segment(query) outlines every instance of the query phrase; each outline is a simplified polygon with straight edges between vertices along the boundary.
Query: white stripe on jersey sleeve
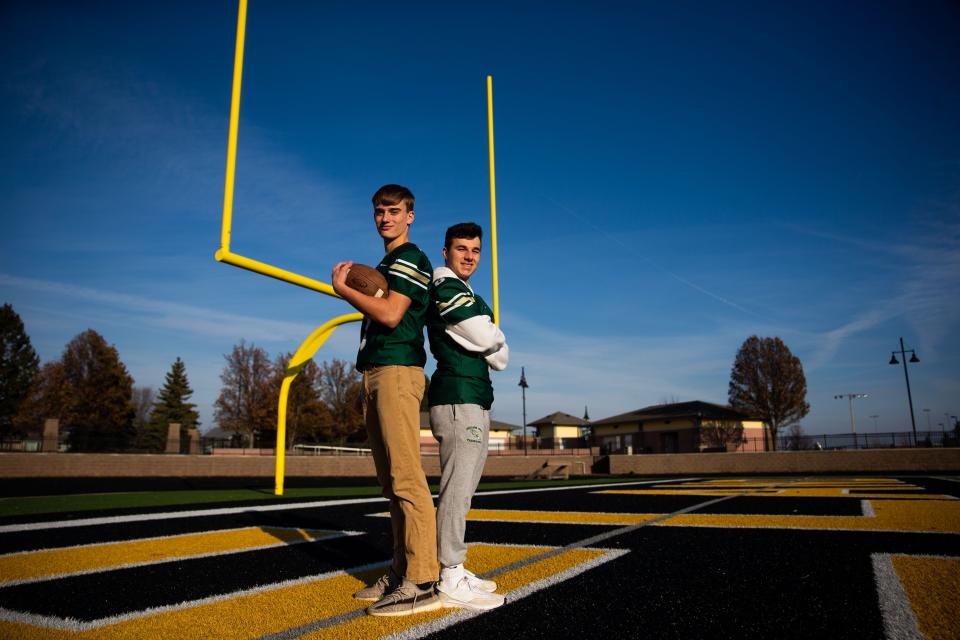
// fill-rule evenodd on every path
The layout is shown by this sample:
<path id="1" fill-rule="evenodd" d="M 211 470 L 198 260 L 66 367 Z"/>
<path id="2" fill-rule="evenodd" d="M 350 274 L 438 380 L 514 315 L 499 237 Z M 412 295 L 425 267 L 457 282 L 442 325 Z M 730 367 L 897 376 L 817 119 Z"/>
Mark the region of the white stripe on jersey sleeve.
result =
<path id="1" fill-rule="evenodd" d="M 400 278 L 404 279 L 416 285 L 424 290 L 428 289 L 427 285 L 405 274 L 391 270 L 392 274 Z"/>

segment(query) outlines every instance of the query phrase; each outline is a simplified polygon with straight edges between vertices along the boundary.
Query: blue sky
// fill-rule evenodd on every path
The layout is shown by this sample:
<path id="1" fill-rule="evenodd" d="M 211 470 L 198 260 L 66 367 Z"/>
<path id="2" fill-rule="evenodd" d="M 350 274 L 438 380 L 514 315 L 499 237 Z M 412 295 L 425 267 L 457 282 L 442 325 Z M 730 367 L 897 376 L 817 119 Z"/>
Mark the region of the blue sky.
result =
<path id="1" fill-rule="evenodd" d="M 901 335 L 922 361 L 910 369 L 918 430 L 960 410 L 960 42 L 960 10 L 955 3 L 593 3 L 317 3 L 250 0 L 232 247 L 238 253 L 325 281 L 337 259 L 375 263 L 383 252 L 370 217 L 369 195 L 384 182 L 405 183 L 418 195 L 413 238 L 438 265 L 444 228 L 469 218 L 488 226 L 485 76 L 494 76 L 501 313 L 511 349 L 511 368 L 495 375 L 495 419 L 521 424 L 520 366 L 526 367 L 528 420 L 558 411 L 601 418 L 669 399 L 726 402 L 730 368 L 740 343 L 752 334 L 781 337 L 805 365 L 811 411 L 802 424 L 809 434 L 850 431 L 847 403 L 832 396 L 853 392 L 871 395 L 856 402 L 859 432 L 910 429 L 903 372 L 887 363 Z M 0 216 L 0 298 L 14 305 L 43 361 L 55 359 L 75 334 L 92 327 L 117 346 L 137 385 L 159 387 L 176 356 L 184 358 L 205 429 L 211 427 L 224 356 L 242 337 L 271 352 L 293 351 L 315 326 L 348 309 L 340 301 L 213 261 L 219 238 L 237 7 L 234 1 L 151 4 L 114 2 L 4 2 L 0 7 Z M 359 328 L 342 327 L 316 357 L 354 358 Z M 474 284 L 490 300 L 489 260 Z"/>

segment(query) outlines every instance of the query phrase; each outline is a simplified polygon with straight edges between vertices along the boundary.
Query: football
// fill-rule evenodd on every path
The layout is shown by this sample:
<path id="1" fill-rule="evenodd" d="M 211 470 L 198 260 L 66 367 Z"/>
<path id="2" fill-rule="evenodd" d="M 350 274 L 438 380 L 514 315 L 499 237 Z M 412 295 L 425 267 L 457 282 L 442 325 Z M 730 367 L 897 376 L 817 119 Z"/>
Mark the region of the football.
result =
<path id="1" fill-rule="evenodd" d="M 367 295 L 379 298 L 385 296 L 388 290 L 387 282 L 384 276 L 375 269 L 363 264 L 355 263 L 350 267 L 346 277 L 346 284 L 352 288 Z"/>

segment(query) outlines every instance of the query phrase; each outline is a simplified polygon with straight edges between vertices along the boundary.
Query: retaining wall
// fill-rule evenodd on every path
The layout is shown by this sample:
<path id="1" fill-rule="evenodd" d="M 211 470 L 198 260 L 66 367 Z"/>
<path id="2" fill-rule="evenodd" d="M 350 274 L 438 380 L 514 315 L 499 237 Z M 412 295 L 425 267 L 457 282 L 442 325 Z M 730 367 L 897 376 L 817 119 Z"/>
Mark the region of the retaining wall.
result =
<path id="1" fill-rule="evenodd" d="M 790 452 L 609 455 L 609 473 L 649 476 L 740 474 L 845 473 L 960 473 L 960 448 L 939 448 L 935 449 L 895 449 L 848 451 L 812 451 Z M 20 453 L 0 453 L 0 478 L 136 477 L 141 478 L 177 477 L 274 477 L 275 463 L 274 456 L 240 456 Z M 589 475 L 595 458 L 588 456 L 492 456 L 487 459 L 484 477 L 509 477 L 528 476 L 537 471 L 548 472 L 565 465 L 567 474 Z M 372 457 L 326 456 L 287 456 L 286 461 L 286 477 L 376 477 Z M 425 472 L 430 477 L 440 477 L 439 456 L 426 456 L 422 459 Z"/>
<path id="2" fill-rule="evenodd" d="M 854 473 L 891 472 L 903 473 L 960 472 L 960 448 L 918 449 L 884 449 L 837 451 L 806 451 L 739 453 L 721 453 L 614 455 L 609 456 L 611 474 L 665 475 L 820 473 Z"/>
<path id="3" fill-rule="evenodd" d="M 275 472 L 275 460 L 273 456 L 241 456 L 116 454 L 1 453 L 0 458 L 0 478 L 136 477 L 140 478 L 177 477 L 273 477 Z M 286 456 L 284 474 L 288 477 L 376 477 L 373 457 L 331 456 Z M 589 456 L 492 456 L 487 459 L 484 475 L 490 477 L 507 477 L 526 476 L 539 469 L 554 469 L 565 464 L 571 474 L 590 474 L 593 458 Z M 433 477 L 440 477 L 439 456 L 423 456 L 422 462 L 426 475 Z"/>

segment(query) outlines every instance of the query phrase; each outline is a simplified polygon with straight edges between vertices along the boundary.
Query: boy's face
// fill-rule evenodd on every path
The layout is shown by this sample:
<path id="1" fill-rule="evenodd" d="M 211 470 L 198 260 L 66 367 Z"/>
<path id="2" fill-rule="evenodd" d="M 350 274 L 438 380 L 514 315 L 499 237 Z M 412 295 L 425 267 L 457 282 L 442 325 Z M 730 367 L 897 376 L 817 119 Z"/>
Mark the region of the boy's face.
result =
<path id="1" fill-rule="evenodd" d="M 453 238 L 449 248 L 442 249 L 446 266 L 452 270 L 461 280 L 467 281 L 479 264 L 481 252 L 481 240 L 478 236 L 474 238 Z"/>
<path id="2" fill-rule="evenodd" d="M 391 241 L 408 233 L 408 227 L 413 222 L 415 215 L 413 210 L 408 210 L 406 202 L 402 201 L 398 203 L 389 205 L 381 203 L 374 206 L 374 220 L 379 234 L 386 241 Z"/>

